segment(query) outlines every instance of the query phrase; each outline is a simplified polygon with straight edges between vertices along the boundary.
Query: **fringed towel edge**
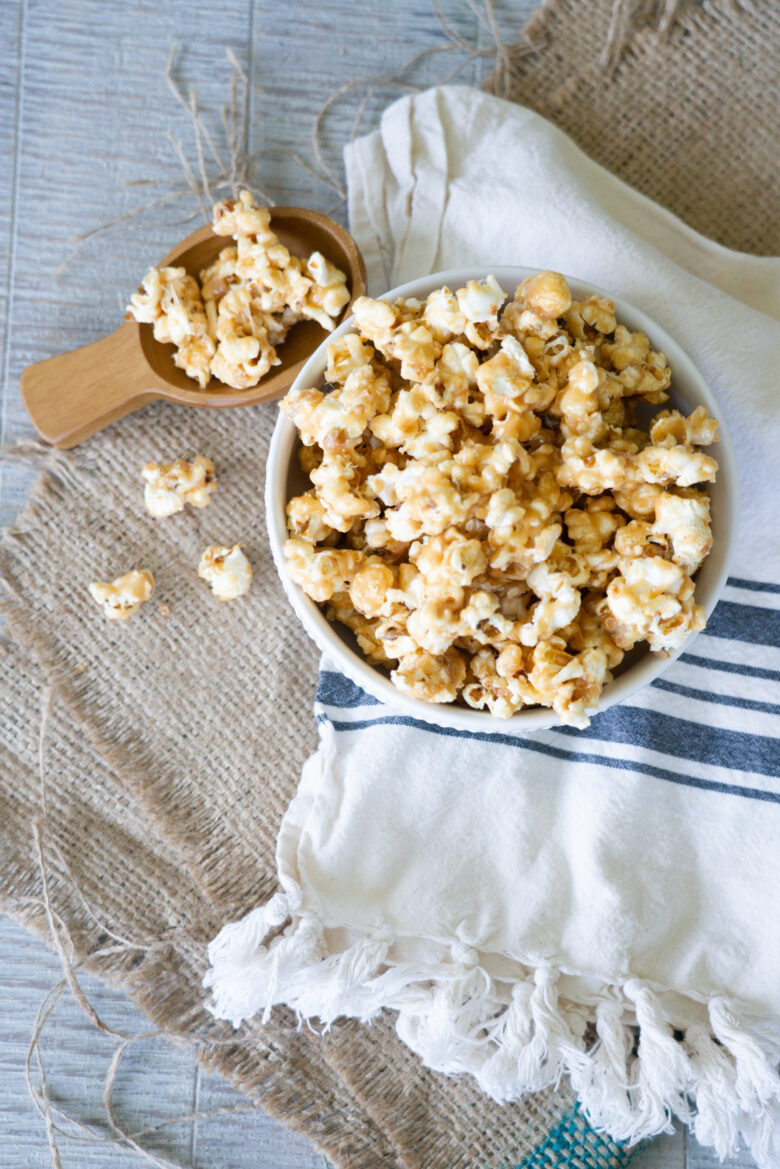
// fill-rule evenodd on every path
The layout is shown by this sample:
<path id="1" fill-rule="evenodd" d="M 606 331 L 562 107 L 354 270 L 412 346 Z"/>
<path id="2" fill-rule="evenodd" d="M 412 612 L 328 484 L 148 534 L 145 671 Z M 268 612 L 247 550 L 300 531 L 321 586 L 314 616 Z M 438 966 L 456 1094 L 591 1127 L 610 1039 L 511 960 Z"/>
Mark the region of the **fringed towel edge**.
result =
<path id="1" fill-rule="evenodd" d="M 780 1164 L 780 1031 L 765 1025 L 733 1001 L 717 995 L 704 1004 L 690 1002 L 692 1020 L 683 1028 L 666 1010 L 657 991 L 636 977 L 606 987 L 587 1007 L 567 997 L 560 970 L 548 965 L 526 968 L 526 975 L 511 982 L 488 975 L 477 951 L 455 941 L 441 960 L 395 961 L 390 954 L 395 939 L 389 929 L 364 934 L 335 954 L 326 943 L 324 922 L 300 909 L 300 892 L 294 888 L 223 928 L 207 949 L 211 967 L 203 983 L 214 995 L 209 1009 L 218 1018 L 240 1023 L 260 1013 L 266 1022 L 274 1005 L 284 1004 L 295 1010 L 301 1023 L 316 1019 L 326 1029 L 341 1015 L 369 1022 L 386 1008 L 396 1011 L 398 1036 L 435 1072 L 473 1075 L 484 1092 L 501 1104 L 556 1083 L 567 1073 L 590 1125 L 619 1142 L 635 1143 L 673 1129 L 675 1119 L 689 1125 L 700 1144 L 713 1147 L 721 1159 L 737 1151 L 740 1138 L 748 1145 L 760 1169 L 770 1169 Z"/>

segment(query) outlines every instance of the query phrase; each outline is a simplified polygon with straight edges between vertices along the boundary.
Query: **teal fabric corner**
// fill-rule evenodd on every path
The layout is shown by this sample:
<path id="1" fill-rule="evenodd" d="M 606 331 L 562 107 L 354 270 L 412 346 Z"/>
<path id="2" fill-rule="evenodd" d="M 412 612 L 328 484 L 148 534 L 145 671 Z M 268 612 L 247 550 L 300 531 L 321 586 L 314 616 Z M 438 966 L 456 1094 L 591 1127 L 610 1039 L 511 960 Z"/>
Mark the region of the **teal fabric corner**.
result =
<path id="1" fill-rule="evenodd" d="M 638 1149 L 638 1144 L 630 1148 L 625 1144 L 617 1142 L 605 1134 L 596 1132 L 588 1123 L 577 1104 L 571 1112 L 566 1114 L 538 1148 L 518 1165 L 515 1169 L 624 1169 Z"/>

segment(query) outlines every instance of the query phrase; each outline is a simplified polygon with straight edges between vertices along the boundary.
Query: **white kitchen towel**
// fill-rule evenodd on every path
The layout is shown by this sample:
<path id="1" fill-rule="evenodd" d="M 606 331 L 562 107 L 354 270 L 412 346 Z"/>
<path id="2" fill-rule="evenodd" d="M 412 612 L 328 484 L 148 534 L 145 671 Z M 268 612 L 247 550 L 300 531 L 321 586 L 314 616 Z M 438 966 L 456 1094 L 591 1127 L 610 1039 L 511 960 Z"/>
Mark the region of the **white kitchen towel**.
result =
<path id="1" fill-rule="evenodd" d="M 723 1156 L 743 1137 L 765 1169 L 780 1165 L 780 551 L 776 482 L 780 447 L 776 387 L 780 357 L 780 261 L 739 255 L 708 241 L 588 160 L 563 134 L 532 112 L 462 87 L 445 87 L 399 101 L 386 111 L 380 129 L 347 148 L 351 227 L 367 259 L 372 292 L 447 267 L 515 265 L 556 269 L 624 296 L 649 314 L 683 345 L 710 383 L 736 444 L 741 480 L 741 523 L 730 582 L 707 627 L 662 677 L 582 730 L 563 727 L 523 737 L 444 731 L 382 706 L 324 663 L 317 706 L 322 745 L 308 763 L 278 841 L 279 894 L 221 932 L 209 949 L 215 1014 L 238 1022 L 281 1002 L 326 1024 L 342 1014 L 368 1020 L 385 1007 L 396 1009 L 398 1033 L 430 1067 L 449 1073 L 471 1073 L 489 1095 L 506 1102 L 570 1074 L 590 1123 L 625 1141 L 651 1136 L 680 1117 Z"/>

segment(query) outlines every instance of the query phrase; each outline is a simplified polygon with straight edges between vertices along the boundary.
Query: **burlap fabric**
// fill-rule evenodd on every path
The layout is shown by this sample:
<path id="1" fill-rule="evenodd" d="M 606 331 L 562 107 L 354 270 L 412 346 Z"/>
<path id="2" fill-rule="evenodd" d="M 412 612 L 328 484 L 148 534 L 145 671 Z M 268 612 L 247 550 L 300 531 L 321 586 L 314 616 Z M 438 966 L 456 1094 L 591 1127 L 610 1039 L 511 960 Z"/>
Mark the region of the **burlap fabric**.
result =
<path id="1" fill-rule="evenodd" d="M 66 874 L 51 890 L 55 908 L 74 933 L 80 957 L 130 991 L 159 1028 L 197 1041 L 199 1058 L 312 1139 L 338 1166 L 496 1166 L 533 1152 L 573 1102 L 569 1089 L 537 1096 L 525 1107 L 502 1109 L 485 1099 L 472 1084 L 428 1073 L 395 1035 L 391 1019 L 365 1030 L 346 1022 L 321 1039 L 296 1029 L 289 1014 L 275 1012 L 271 1023 L 232 1030 L 211 1021 L 203 1006 L 204 946 L 225 919 L 268 897 L 275 887 L 275 835 L 315 736 L 311 710 L 318 658 L 285 600 L 267 549 L 263 513 L 263 469 L 276 406 L 244 412 L 196 412 L 159 404 L 117 425 L 74 452 L 52 452 L 28 508 L 3 543 L 0 564 L 6 595 L 4 610 L 16 645 L 9 648 L 2 720 L 11 731 L 0 793 L 7 850 L 3 904 L 8 911 L 46 932 L 39 906 L 24 899 L 41 895 L 30 864 L 31 821 L 41 814 L 41 783 L 36 756 L 40 698 L 34 677 L 55 678 L 54 720 L 47 735 L 47 831 L 61 850 L 82 897 L 114 931 L 145 948 L 89 959 L 100 943 Z M 158 523 L 140 505 L 138 466 L 167 456 L 173 442 L 178 453 L 209 452 L 219 471 L 219 491 L 208 509 Z M 82 595 L 88 578 L 110 579 L 132 562 L 154 572 L 157 588 L 141 619 L 111 624 Z M 200 553 L 210 541 L 243 541 L 256 572 L 253 587 L 241 604 L 220 605 L 194 573 Z"/>
<path id="2" fill-rule="evenodd" d="M 159 405 L 123 421 L 74 452 L 48 454 L 34 499 L 2 545 L 3 603 L 12 642 L 4 651 L 1 720 L 2 908 L 47 936 L 31 823 L 42 815 L 37 740 L 43 691 L 57 680 L 45 758 L 48 802 L 44 833 L 54 909 L 73 937 L 77 958 L 129 992 L 160 1029 L 197 1043 L 198 1056 L 291 1126 L 304 1132 L 339 1165 L 453 1167 L 516 1164 L 540 1145 L 573 1103 L 567 1086 L 501 1110 L 470 1086 L 422 1071 L 386 1021 L 366 1029 L 347 1022 L 321 1038 L 297 1030 L 292 1019 L 279 1011 L 268 1026 L 250 1025 L 235 1034 L 210 1020 L 203 1006 L 204 943 L 226 919 L 267 898 L 273 890 L 275 834 L 315 735 L 311 712 L 317 657 L 283 599 L 264 539 L 262 481 L 274 407 L 228 412 L 197 412 Z M 539 52 L 505 65 L 495 84 L 563 126 L 593 156 L 710 235 L 743 250 L 770 250 L 778 243 L 770 209 L 778 175 L 772 171 L 765 79 L 778 33 L 778 12 L 714 4 L 684 15 L 666 37 L 642 29 L 631 39 L 612 79 L 599 63 L 610 20 L 610 0 L 554 0 L 533 23 Z M 214 458 L 221 487 L 209 509 L 156 524 L 140 507 L 138 469 L 143 462 L 201 452 Z M 214 542 L 243 542 L 255 568 L 255 586 L 239 604 L 219 605 L 194 573 L 201 550 Z M 111 578 L 134 565 L 153 571 L 158 587 L 143 615 L 119 626 L 106 622 L 84 593 L 88 580 Z M 108 946 L 104 925 L 132 944 Z M 600 1165 L 624 1160 L 616 1147 L 601 1154 Z"/>
<path id="3" fill-rule="evenodd" d="M 74 961 L 128 992 L 159 1031 L 195 1044 L 203 1067 L 218 1069 L 249 1097 L 309 1136 L 340 1163 L 397 1165 L 395 1154 L 356 1099 L 332 1073 L 322 1050 L 298 1030 L 289 1014 L 276 1016 L 272 1028 L 249 1027 L 238 1034 L 216 1023 L 203 1008 L 200 983 L 204 970 L 204 945 L 222 918 L 189 877 L 177 853 L 155 833 L 150 820 L 85 736 L 29 656 L 12 643 L 0 646 L 0 708 L 3 835 L 0 847 L 0 903 L 3 909 L 51 943 L 39 869 L 32 864 L 34 823 L 40 823 L 43 810 L 36 711 L 52 700 L 45 754 L 47 816 L 41 827 L 52 910 L 66 927 Z"/>
<path id="4" fill-rule="evenodd" d="M 550 0 L 536 11 L 525 36 L 540 51 L 526 56 L 522 47 L 500 60 L 487 88 L 537 111 L 563 129 L 595 160 L 703 233 L 732 249 L 766 255 L 780 252 L 780 171 L 777 154 L 777 63 L 780 52 L 780 5 L 769 0 L 667 0 L 663 5 L 640 0 Z M 657 17 L 658 8 L 677 15 L 668 25 Z"/>

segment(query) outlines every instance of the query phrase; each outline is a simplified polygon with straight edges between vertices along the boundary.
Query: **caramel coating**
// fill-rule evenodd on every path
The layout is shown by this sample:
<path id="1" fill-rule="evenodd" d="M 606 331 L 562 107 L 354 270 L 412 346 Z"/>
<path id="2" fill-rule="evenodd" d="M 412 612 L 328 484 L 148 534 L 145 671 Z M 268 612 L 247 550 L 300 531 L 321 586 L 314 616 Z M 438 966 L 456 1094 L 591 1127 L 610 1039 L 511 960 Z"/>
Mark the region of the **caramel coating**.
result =
<path id="1" fill-rule="evenodd" d="M 152 574 L 145 570 L 134 569 L 111 582 L 92 582 L 89 586 L 90 595 L 102 606 L 104 614 L 109 620 L 124 620 L 137 612 L 141 605 L 151 597 L 154 587 L 154 579 Z"/>

